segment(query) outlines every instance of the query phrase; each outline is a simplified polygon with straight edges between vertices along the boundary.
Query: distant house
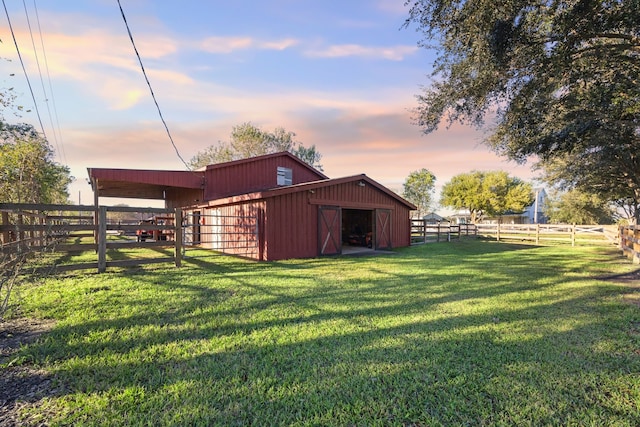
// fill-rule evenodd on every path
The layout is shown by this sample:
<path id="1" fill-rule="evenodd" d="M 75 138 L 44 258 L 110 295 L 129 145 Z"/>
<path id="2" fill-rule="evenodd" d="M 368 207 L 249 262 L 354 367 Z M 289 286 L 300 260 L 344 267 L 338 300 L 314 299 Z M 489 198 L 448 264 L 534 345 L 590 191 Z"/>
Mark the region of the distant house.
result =
<path id="1" fill-rule="evenodd" d="M 434 224 L 444 222 L 448 222 L 448 219 L 445 218 L 439 215 L 434 212 L 432 212 L 428 214 L 423 216 L 422 219 L 428 224 Z"/>
<path id="2" fill-rule="evenodd" d="M 99 197 L 132 197 L 164 200 L 166 207 L 181 207 L 188 215 L 186 240 L 203 247 L 259 260 L 276 260 L 341 254 L 346 247 L 357 246 L 374 250 L 408 246 L 410 242 L 410 214 L 416 207 L 392 191 L 363 174 L 331 179 L 286 151 L 269 155 L 212 165 L 198 171 L 166 171 L 88 168 L 97 206 Z"/>
<path id="3" fill-rule="evenodd" d="M 547 201 L 547 194 L 544 188 L 534 188 L 534 202 L 529 206 L 525 208 L 523 212 L 510 212 L 497 217 L 483 217 L 478 223 L 491 224 L 501 223 L 504 224 L 536 224 L 534 223 L 546 224 L 548 219 L 545 213 L 545 208 Z M 471 216 L 468 210 L 460 210 L 455 214 L 450 216 L 450 219 L 457 224 L 471 223 Z"/>
<path id="4" fill-rule="evenodd" d="M 499 223 L 506 224 L 547 224 L 547 216 L 543 213 L 547 202 L 547 194 L 544 188 L 534 188 L 534 202 L 529 206 L 525 208 L 523 212 L 519 212 L 507 213 L 498 217 L 486 217 L 481 220 L 480 223 L 491 224 Z"/>
<path id="5" fill-rule="evenodd" d="M 545 211 L 548 199 L 547 194 L 544 188 L 540 187 L 534 189 L 535 197 L 534 203 L 526 208 L 523 215 L 527 217 L 529 221 L 528 223 L 535 223 L 546 224 L 548 220 L 548 217 L 545 213 Z"/>

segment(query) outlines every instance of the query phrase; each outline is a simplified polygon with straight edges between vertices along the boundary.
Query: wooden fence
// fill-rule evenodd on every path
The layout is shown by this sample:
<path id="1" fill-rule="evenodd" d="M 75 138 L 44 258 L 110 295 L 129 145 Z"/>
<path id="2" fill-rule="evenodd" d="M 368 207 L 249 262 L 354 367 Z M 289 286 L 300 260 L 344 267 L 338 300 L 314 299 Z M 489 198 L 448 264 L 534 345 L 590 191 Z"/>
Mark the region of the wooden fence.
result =
<path id="1" fill-rule="evenodd" d="M 25 204 L 0 204 L 0 253 L 5 257 L 13 257 L 17 259 L 17 254 L 33 253 L 53 248 L 56 253 L 75 253 L 93 251 L 96 255 L 97 261 L 56 265 L 56 270 L 61 271 L 81 269 L 95 269 L 99 272 L 104 272 L 107 267 L 118 267 L 160 262 L 173 262 L 177 266 L 181 265 L 182 242 L 182 211 L 178 209 L 64 205 Z M 109 250 L 141 247 L 151 248 L 160 247 L 173 249 L 171 256 L 163 256 L 128 259 L 108 259 Z M 122 221 L 115 219 L 116 213 L 136 215 L 141 219 L 163 218 L 159 221 L 150 221 L 142 225 L 137 221 Z M 141 231 L 144 231 L 146 238 L 140 238 Z"/>
<path id="2" fill-rule="evenodd" d="M 499 241 L 504 240 L 530 241 L 536 244 L 554 242 L 569 243 L 573 246 L 580 244 L 610 243 L 619 244 L 618 233 L 618 226 L 614 225 L 536 224 L 477 224 L 478 234 L 482 236 L 493 238 Z"/>
<path id="3" fill-rule="evenodd" d="M 464 237 L 477 237 L 477 227 L 473 224 L 429 223 L 420 219 L 411 219 L 411 244 L 416 245 L 428 243 L 451 241 L 453 239 L 460 239 Z"/>
<path id="4" fill-rule="evenodd" d="M 624 255 L 632 259 L 633 263 L 640 264 L 640 226 L 620 226 L 620 247 Z"/>

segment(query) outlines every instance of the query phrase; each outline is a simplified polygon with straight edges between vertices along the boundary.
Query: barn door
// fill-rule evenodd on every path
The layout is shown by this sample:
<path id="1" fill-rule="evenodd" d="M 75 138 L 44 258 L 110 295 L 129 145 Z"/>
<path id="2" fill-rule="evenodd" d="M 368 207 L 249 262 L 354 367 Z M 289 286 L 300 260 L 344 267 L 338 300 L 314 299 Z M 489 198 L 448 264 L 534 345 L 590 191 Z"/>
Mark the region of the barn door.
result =
<path id="1" fill-rule="evenodd" d="M 391 210 L 387 209 L 375 209 L 375 249 L 392 249 L 391 230 Z"/>
<path id="2" fill-rule="evenodd" d="M 319 255 L 332 255 L 341 254 L 342 249 L 341 244 L 341 208 L 329 206 L 321 206 L 319 209 L 318 227 L 319 247 Z"/>

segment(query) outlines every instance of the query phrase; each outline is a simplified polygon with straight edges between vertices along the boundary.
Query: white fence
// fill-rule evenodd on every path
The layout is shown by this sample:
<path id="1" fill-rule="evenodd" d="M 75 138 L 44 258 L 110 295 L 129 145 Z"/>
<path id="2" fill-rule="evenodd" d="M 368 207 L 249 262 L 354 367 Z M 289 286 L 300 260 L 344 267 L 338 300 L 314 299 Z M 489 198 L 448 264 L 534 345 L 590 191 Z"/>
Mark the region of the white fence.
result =
<path id="1" fill-rule="evenodd" d="M 499 241 L 504 240 L 530 241 L 537 244 L 553 242 L 570 242 L 572 246 L 579 244 L 610 243 L 615 244 L 619 244 L 619 230 L 617 225 L 588 225 L 546 224 L 477 224 L 478 235 L 494 238 Z"/>

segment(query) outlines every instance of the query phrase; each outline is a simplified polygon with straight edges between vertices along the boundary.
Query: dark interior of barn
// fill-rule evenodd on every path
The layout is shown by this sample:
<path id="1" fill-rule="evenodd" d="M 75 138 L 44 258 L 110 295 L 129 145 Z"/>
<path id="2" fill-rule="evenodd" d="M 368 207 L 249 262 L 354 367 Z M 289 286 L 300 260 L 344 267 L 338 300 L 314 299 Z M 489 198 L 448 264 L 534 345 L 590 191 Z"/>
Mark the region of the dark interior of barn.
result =
<path id="1" fill-rule="evenodd" d="M 342 241 L 343 245 L 351 246 L 372 247 L 373 245 L 372 239 L 373 233 L 373 211 L 369 210 L 342 209 Z"/>

